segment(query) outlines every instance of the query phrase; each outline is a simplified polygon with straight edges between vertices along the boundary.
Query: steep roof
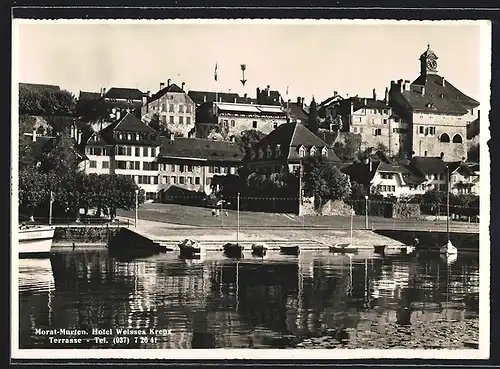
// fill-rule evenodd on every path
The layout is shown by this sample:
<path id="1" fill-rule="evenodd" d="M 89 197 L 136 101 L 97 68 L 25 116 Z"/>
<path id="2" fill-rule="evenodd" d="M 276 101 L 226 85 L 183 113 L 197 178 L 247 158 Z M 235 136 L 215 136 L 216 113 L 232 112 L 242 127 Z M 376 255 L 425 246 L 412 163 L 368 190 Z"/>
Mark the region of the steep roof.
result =
<path id="1" fill-rule="evenodd" d="M 100 132 L 107 131 L 119 131 L 132 132 L 153 133 L 158 133 L 158 132 L 143 122 L 138 118 L 131 113 L 127 113 L 121 118 L 105 128 Z"/>
<path id="2" fill-rule="evenodd" d="M 479 118 L 478 118 L 473 121 L 467 126 L 467 139 L 471 139 L 480 134 L 480 122 Z"/>
<path id="3" fill-rule="evenodd" d="M 256 114 L 285 115 L 286 113 L 284 109 L 280 106 L 270 105 L 246 104 L 232 103 L 228 103 L 216 102 L 217 110 L 221 112 L 232 112 L 245 113 Z"/>
<path id="4" fill-rule="evenodd" d="M 428 113 L 434 113 L 455 114 L 462 115 L 467 113 L 467 108 L 476 107 L 480 104 L 475 100 L 464 94 L 438 74 L 420 75 L 414 82 L 410 84 L 409 90 L 403 90 L 402 95 L 414 111 L 420 111 Z M 424 88 L 424 92 L 422 95 L 422 88 Z"/>
<path id="5" fill-rule="evenodd" d="M 79 100 L 84 100 L 88 101 L 97 100 L 101 98 L 101 94 L 98 92 L 92 92 L 80 91 L 79 98 Z"/>
<path id="6" fill-rule="evenodd" d="M 192 138 L 179 137 L 172 140 L 162 136 L 162 144 L 160 150 L 160 157 L 170 157 L 196 159 L 201 159 L 209 161 L 224 162 L 240 162 L 243 157 L 243 153 L 236 144 L 231 142 Z"/>
<path id="7" fill-rule="evenodd" d="M 354 111 L 356 111 L 363 108 L 380 109 L 384 109 L 389 110 L 392 108 L 386 104 L 382 101 L 371 98 L 351 97 L 352 98 L 344 99 L 343 102 L 352 102 L 353 104 Z"/>
<path id="8" fill-rule="evenodd" d="M 459 161 L 455 161 L 457 162 L 451 162 L 447 163 L 447 165 L 449 169 L 450 174 L 455 172 L 455 171 L 466 177 L 469 176 L 475 176 L 475 175 L 469 165 L 465 164 L 466 163 Z"/>
<path id="9" fill-rule="evenodd" d="M 351 179 L 356 182 L 367 186 L 373 179 L 376 173 L 379 172 L 400 173 L 407 185 L 419 185 L 425 181 L 425 177 L 413 171 L 407 166 L 402 164 L 388 163 L 384 161 L 381 161 L 373 163 L 371 172 L 370 169 L 370 165 L 366 163 L 361 163 L 355 162 L 341 169 L 346 174 L 348 174 Z"/>
<path id="10" fill-rule="evenodd" d="M 201 104 L 205 102 L 214 102 L 217 100 L 222 100 L 222 102 L 227 102 L 231 103 L 235 101 L 240 102 L 242 98 L 236 93 L 215 92 L 209 91 L 198 91 L 190 90 L 187 95 L 197 104 Z M 237 100 L 240 99 L 240 101 Z"/>
<path id="11" fill-rule="evenodd" d="M 19 83 L 19 87 L 29 88 L 37 90 L 43 90 L 60 91 L 60 87 L 56 85 L 41 84 L 27 83 Z"/>
<path id="12" fill-rule="evenodd" d="M 142 100 L 144 93 L 137 89 L 131 88 L 120 88 L 112 87 L 106 92 L 104 96 L 107 98 L 119 99 L 140 100 Z"/>
<path id="13" fill-rule="evenodd" d="M 169 92 L 172 93 L 185 93 L 185 91 L 177 85 L 173 83 L 169 85 L 160 90 L 149 98 L 148 97 L 148 102 L 156 101 L 167 93 Z"/>
<path id="14" fill-rule="evenodd" d="M 416 156 L 411 159 L 410 163 L 410 167 L 414 169 L 419 173 L 424 176 L 428 174 L 441 174 L 446 172 L 447 168 L 445 162 L 439 157 L 426 157 Z"/>
<path id="15" fill-rule="evenodd" d="M 296 103 L 292 103 L 292 102 L 288 104 L 290 112 L 290 115 L 296 118 L 302 120 L 300 121 L 305 122 L 307 120 L 308 116 L 302 106 Z"/>
<path id="16" fill-rule="evenodd" d="M 337 103 L 345 99 L 340 96 L 341 95 L 335 95 L 326 99 L 318 105 L 318 109 L 320 109 L 322 107 L 327 107 L 331 105 L 332 104 Z"/>
<path id="17" fill-rule="evenodd" d="M 296 160 L 300 159 L 298 149 L 302 146 L 308 149 L 314 146 L 319 149 L 327 147 L 329 161 L 340 162 L 333 149 L 328 147 L 326 143 L 300 123 L 294 122 L 280 125 L 256 144 L 253 149 L 267 148 L 267 146 L 274 147 L 279 144 L 289 160 Z"/>

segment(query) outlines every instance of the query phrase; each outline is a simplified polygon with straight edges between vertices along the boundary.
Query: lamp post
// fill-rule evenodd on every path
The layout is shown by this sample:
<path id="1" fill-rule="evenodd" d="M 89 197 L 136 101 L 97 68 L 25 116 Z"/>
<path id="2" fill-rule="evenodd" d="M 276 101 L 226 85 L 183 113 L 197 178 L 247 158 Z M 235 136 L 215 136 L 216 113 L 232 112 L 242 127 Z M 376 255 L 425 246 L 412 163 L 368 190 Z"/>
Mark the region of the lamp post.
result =
<path id="1" fill-rule="evenodd" d="M 50 191 L 49 204 L 49 219 L 48 221 L 49 225 L 52 225 L 52 213 L 53 209 L 54 195 L 53 191 Z"/>
<path id="2" fill-rule="evenodd" d="M 137 188 L 135 191 L 135 219 L 134 226 L 137 227 L 138 219 L 138 197 L 139 191 Z"/>
<path id="3" fill-rule="evenodd" d="M 237 244 L 239 244 L 239 231 L 240 221 L 239 217 L 240 199 L 240 194 L 238 191 L 237 198 Z"/>
<path id="4" fill-rule="evenodd" d="M 368 195 L 365 195 L 365 227 L 367 230 L 369 225 L 368 218 Z"/>

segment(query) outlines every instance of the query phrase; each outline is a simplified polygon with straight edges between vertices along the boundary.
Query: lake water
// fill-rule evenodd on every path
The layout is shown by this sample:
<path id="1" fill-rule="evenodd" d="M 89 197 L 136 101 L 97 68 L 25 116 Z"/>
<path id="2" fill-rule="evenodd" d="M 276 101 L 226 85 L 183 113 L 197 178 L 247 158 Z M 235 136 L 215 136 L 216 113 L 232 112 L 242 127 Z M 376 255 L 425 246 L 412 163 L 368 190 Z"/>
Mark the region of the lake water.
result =
<path id="1" fill-rule="evenodd" d="M 346 332 L 356 332 L 376 323 L 382 327 L 389 322 L 410 325 L 422 320 L 461 320 L 478 315 L 479 276 L 477 254 L 460 254 L 456 260 L 446 260 L 438 255 L 390 256 L 381 257 L 371 254 L 350 256 L 303 251 L 298 258 L 271 252 L 263 259 L 247 255 L 241 260 L 228 259 L 218 253 L 210 253 L 201 260 L 181 260 L 176 252 L 129 260 L 111 257 L 106 250 L 98 251 L 73 251 L 53 254 L 49 259 L 21 259 L 19 263 L 19 326 L 20 348 L 286 348 L 306 337 L 321 335 L 322 330 L 334 328 Z M 76 336 L 59 331 L 55 334 L 43 331 L 50 329 L 83 330 L 82 343 L 50 343 L 55 338 L 71 338 Z M 117 330 L 127 328 L 145 331 L 119 335 Z M 149 328 L 159 330 L 152 334 Z M 102 330 L 93 334 L 92 329 Z"/>

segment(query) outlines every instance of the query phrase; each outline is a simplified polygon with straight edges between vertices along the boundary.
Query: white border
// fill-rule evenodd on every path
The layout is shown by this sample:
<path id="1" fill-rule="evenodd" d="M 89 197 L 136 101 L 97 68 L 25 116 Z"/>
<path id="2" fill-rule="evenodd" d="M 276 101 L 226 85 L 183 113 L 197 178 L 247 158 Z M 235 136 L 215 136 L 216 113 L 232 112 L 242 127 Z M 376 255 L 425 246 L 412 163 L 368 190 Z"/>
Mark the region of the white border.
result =
<path id="1" fill-rule="evenodd" d="M 65 349 L 19 349 L 18 317 L 19 311 L 18 293 L 11 293 L 11 358 L 16 359 L 103 359 L 110 358 L 133 359 L 186 359 L 190 360 L 211 359 L 298 359 L 302 360 L 321 359 L 409 358 L 426 359 L 489 359 L 490 298 L 489 294 L 490 266 L 489 208 L 490 200 L 490 159 L 487 143 L 490 138 L 488 116 L 490 108 L 491 50 L 491 25 L 489 21 L 404 21 L 365 19 L 361 20 L 261 19 L 230 19 L 226 20 L 206 19 L 144 20 L 40 20 L 18 19 L 12 21 L 12 134 L 11 138 L 12 158 L 18 157 L 18 65 L 17 61 L 19 24 L 36 23 L 81 24 L 98 24 L 123 23 L 133 24 L 213 23 L 264 24 L 274 23 L 287 24 L 340 24 L 365 25 L 369 23 L 386 24 L 398 22 L 409 26 L 433 23 L 443 23 L 452 25 L 479 24 L 481 28 L 480 59 L 481 63 L 480 80 L 481 91 L 480 106 L 483 115 L 480 130 L 480 155 L 482 160 L 480 171 L 481 204 L 480 209 L 480 291 L 479 295 L 480 337 L 478 350 L 431 350 L 413 349 L 395 350 L 357 349 L 314 349 L 310 350 L 304 349 L 287 350 L 279 349 L 187 349 L 183 350 L 173 349 L 139 349 L 135 350 L 105 349 L 100 350 L 84 349 L 69 350 Z M 13 238 L 11 250 L 16 250 L 18 222 L 17 196 L 18 192 L 18 160 L 12 160 L 11 185 L 11 215 L 12 223 L 11 234 Z M 18 291 L 18 281 L 17 277 L 18 263 L 18 252 L 11 252 L 12 273 L 11 278 L 11 291 Z"/>

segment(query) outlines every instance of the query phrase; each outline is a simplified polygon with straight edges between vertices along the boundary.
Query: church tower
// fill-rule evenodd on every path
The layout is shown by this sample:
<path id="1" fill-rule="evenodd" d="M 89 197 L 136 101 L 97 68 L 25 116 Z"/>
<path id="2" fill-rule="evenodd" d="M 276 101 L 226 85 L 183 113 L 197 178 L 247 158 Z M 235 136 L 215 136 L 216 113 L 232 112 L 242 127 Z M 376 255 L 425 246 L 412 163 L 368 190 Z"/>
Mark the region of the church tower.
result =
<path id="1" fill-rule="evenodd" d="M 438 73 L 437 66 L 437 60 L 438 58 L 436 54 L 430 49 L 430 45 L 426 45 L 428 46 L 426 51 L 422 54 L 421 55 L 419 59 L 420 61 L 420 71 L 421 77 L 425 77 L 428 75 L 432 74 L 436 74 Z"/>

